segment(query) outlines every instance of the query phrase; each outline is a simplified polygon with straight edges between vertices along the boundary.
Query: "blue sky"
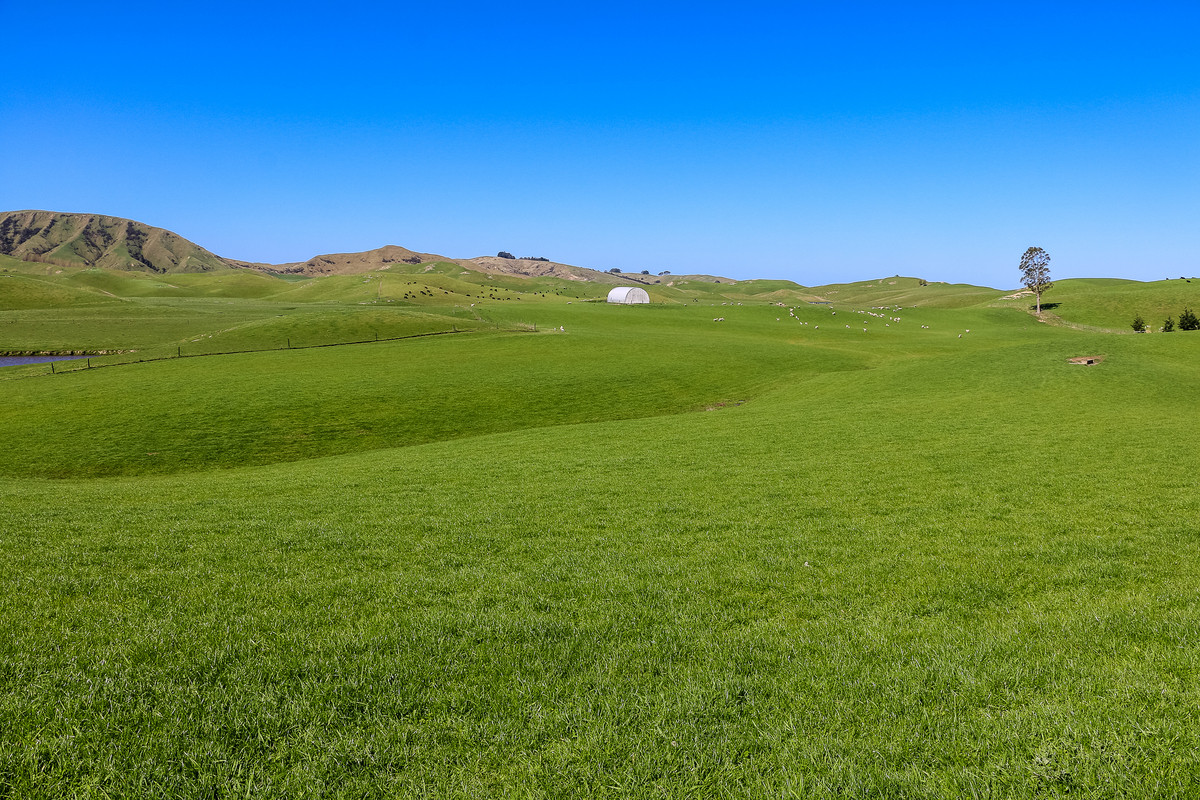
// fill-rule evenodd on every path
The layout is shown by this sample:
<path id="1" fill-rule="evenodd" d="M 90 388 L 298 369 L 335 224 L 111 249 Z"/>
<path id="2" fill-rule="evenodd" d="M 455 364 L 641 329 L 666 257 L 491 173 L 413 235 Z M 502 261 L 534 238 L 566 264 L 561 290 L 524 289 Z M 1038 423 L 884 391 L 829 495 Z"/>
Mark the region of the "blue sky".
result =
<path id="1" fill-rule="evenodd" d="M 394 244 L 458 258 L 512 251 L 591 267 L 787 278 L 809 286 L 899 274 L 1001 287 L 1017 286 L 1020 255 L 1033 244 L 1052 254 L 1051 276 L 1156 279 L 1200 273 L 1200 3 L 769 3 L 441 4 L 209 3 L 182 10 L 135 1 L 112 8 L 67 2 L 45 9 L 0 0 L 7 30 L 0 112 L 0 211 L 33 208 L 121 215 L 175 231 L 224 256 L 275 263 Z"/>

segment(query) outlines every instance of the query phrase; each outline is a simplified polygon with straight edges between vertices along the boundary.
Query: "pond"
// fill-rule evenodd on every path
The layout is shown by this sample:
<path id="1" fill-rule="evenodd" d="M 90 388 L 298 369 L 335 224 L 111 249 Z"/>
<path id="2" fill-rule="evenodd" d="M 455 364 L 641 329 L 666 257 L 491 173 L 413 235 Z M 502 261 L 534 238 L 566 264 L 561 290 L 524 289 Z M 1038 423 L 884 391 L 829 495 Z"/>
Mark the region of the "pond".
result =
<path id="1" fill-rule="evenodd" d="M 34 356 L 0 356 L 0 367 L 23 365 L 59 361 L 84 359 L 89 356 L 59 355 L 38 355 Z"/>

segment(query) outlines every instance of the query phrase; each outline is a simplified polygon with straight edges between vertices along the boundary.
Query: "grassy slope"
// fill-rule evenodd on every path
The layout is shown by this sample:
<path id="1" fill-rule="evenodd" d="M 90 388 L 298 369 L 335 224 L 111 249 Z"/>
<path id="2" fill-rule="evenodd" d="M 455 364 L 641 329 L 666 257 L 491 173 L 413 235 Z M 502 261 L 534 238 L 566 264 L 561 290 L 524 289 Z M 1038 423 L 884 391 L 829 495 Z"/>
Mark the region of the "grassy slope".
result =
<path id="1" fill-rule="evenodd" d="M 1114 331 L 1131 332 L 1132 319 L 1140 313 L 1148 326 L 1157 331 L 1169 315 L 1177 322 L 1180 312 L 1188 305 L 1194 310 L 1200 307 L 1200 280 L 1172 280 L 1145 282 L 1111 279 L 1073 279 L 1056 282 L 1053 288 L 1044 295 L 1043 302 L 1050 313 L 1070 322 Z M 1010 301 L 1015 306 L 1030 306 L 1033 302 L 1027 297 L 1019 301 Z"/>
<path id="2" fill-rule="evenodd" d="M 891 277 L 848 284 L 838 284 L 811 289 L 822 298 L 838 304 L 852 304 L 856 306 L 886 306 L 956 308 L 966 308 L 997 299 L 1007 293 L 993 289 L 962 284 L 935 283 L 922 285 L 918 278 Z"/>
<path id="3" fill-rule="evenodd" d="M 1200 336 L 1115 337 L 1040 325 L 1021 312 L 983 307 L 904 309 L 886 322 L 849 303 L 788 309 L 759 305 L 710 308 L 574 305 L 496 300 L 492 319 L 564 325 L 566 334 L 482 334 L 347 348 L 173 361 L 2 383 L 5 480 L 0 496 L 0 794 L 194 796 L 245 790 L 258 796 L 1061 796 L 1185 796 L 1199 772 L 1195 575 L 1200 567 L 1194 465 Z M 122 449 L 155 438 L 194 457 L 143 463 Z M 172 474 L 46 481 L 47 463 L 71 473 L 176 471 Z M 425 444 L 367 452 L 408 427 L 424 427 Z M 295 463 L 180 472 L 323 452 L 344 454 Z M 1068 367 L 1067 356 L 1104 353 L 1100 367 Z M 66 425 L 35 429 L 29 406 Z"/>
<path id="4" fill-rule="evenodd" d="M 695 309 L 633 309 L 604 306 L 557 307 L 542 314 L 563 323 L 570 333 L 477 334 L 327 349 L 270 352 L 78 372 L 66 376 L 70 383 L 26 379 L 6 388 L 15 407 L 5 415 L 6 434 L 14 447 L 0 457 L 0 473 L 55 476 L 153 472 L 271 462 L 460 437 L 516 428 L 673 413 L 708 404 L 744 400 L 778 383 L 832 370 L 858 367 L 864 359 L 837 347 L 802 348 L 782 333 L 774 342 L 754 334 L 767 324 L 763 309 L 745 312 L 743 325 L 718 338 L 708 335 L 712 322 Z M 58 420 L 52 431 L 44 426 L 47 408 Z M 613 331 L 612 321 L 623 318 L 627 325 Z M 239 330 L 260 331 L 253 323 Z"/>

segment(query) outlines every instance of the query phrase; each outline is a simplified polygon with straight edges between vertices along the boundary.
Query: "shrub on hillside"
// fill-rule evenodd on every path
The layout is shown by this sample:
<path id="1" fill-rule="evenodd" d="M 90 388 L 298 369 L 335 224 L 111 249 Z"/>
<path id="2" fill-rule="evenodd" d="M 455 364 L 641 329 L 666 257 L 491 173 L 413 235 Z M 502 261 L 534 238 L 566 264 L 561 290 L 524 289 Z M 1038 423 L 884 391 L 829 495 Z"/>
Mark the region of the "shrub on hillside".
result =
<path id="1" fill-rule="evenodd" d="M 497 257 L 501 258 L 510 259 L 516 258 L 510 253 L 506 251 L 498 251 Z"/>
<path id="2" fill-rule="evenodd" d="M 1135 317 L 1132 323 L 1132 329 L 1136 332 L 1145 332 L 1145 323 L 1143 319 L 1139 313 Z"/>
<path id="3" fill-rule="evenodd" d="M 1163 323 L 1162 332 L 1172 332 L 1175 326 L 1172 318 L 1169 315 Z"/>
<path id="4" fill-rule="evenodd" d="M 1183 331 L 1200 330 L 1200 320 L 1189 308 L 1185 307 L 1184 311 L 1180 315 L 1178 324 L 1178 328 Z"/>

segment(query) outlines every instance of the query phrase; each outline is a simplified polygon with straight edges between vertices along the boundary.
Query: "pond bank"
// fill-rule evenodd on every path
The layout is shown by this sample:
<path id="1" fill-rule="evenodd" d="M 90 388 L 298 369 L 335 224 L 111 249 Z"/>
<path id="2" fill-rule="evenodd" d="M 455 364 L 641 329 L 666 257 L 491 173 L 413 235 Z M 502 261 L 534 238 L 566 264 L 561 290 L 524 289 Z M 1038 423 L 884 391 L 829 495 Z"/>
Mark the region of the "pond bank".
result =
<path id="1" fill-rule="evenodd" d="M 0 368 L 4 367 L 71 360 L 77 360 L 88 358 L 88 355 L 68 355 L 56 354 L 48 355 L 44 354 L 30 355 L 14 355 L 0 354 Z"/>
<path id="2" fill-rule="evenodd" d="M 0 350 L 0 357 L 47 357 L 58 358 L 95 356 L 136 352 L 136 350 L 106 349 L 92 349 L 56 350 L 46 349 L 42 350 L 16 349 Z"/>

